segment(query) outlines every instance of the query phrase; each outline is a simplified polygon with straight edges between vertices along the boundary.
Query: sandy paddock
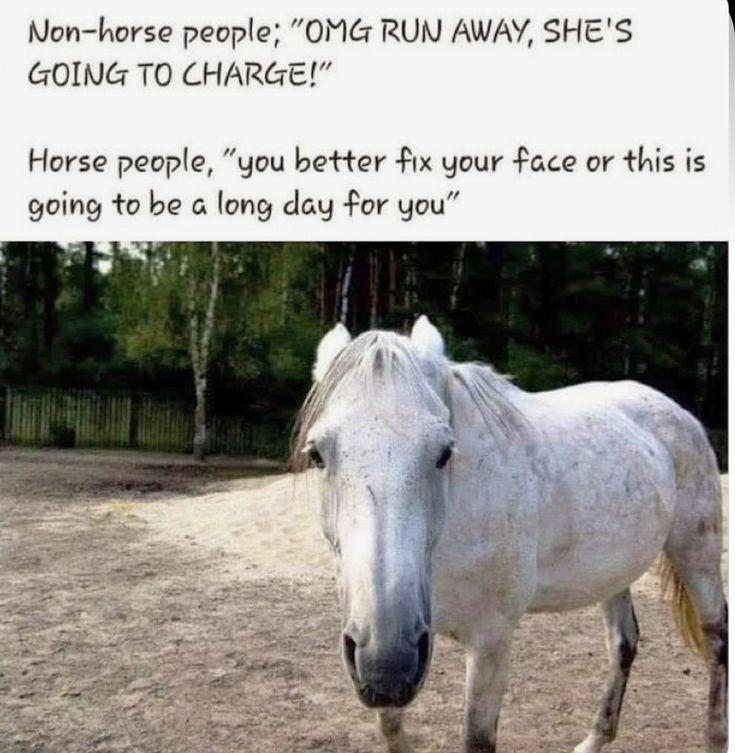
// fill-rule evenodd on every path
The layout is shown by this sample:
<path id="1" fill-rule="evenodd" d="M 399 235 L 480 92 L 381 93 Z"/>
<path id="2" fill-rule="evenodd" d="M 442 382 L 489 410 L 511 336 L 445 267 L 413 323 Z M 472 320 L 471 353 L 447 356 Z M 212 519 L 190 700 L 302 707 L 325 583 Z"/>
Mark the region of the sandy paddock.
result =
<path id="1" fill-rule="evenodd" d="M 238 465 L 196 466 L 183 459 L 113 453 L 38 452 L 0 451 L 0 751 L 11 753 L 230 753 L 312 751 L 356 752 L 382 751 L 371 713 L 359 706 L 342 671 L 337 650 L 339 626 L 328 552 L 301 482 L 285 475 L 245 479 Z M 584 737 L 601 691 L 606 662 L 601 620 L 594 608 L 575 613 L 528 617 L 516 637 L 511 685 L 501 716 L 499 751 L 567 753 Z M 706 673 L 673 631 L 667 607 L 660 603 L 656 580 L 649 574 L 634 586 L 642 637 L 617 740 L 610 753 L 700 753 L 706 694 Z M 427 686 L 408 713 L 409 730 L 419 753 L 452 753 L 458 749 L 463 687 L 462 653 L 451 641 L 439 639 Z"/>

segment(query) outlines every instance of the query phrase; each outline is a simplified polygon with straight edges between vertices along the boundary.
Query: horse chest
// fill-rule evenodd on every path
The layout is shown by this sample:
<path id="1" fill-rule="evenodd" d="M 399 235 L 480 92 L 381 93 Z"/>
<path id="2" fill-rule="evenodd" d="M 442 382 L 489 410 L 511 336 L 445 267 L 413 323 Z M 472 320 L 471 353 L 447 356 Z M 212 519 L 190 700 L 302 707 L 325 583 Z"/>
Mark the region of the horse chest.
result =
<path id="1" fill-rule="evenodd" d="M 460 637 L 470 632 L 476 624 L 483 622 L 485 614 L 502 614 L 512 621 L 523 614 L 532 596 L 535 585 L 536 532 L 533 514 L 520 502 L 513 506 L 500 505 L 497 499 L 495 506 L 485 515 L 477 517 L 467 516 L 460 522 L 450 520 L 438 544 L 433 563 L 433 588 L 434 624 L 437 632 Z"/>

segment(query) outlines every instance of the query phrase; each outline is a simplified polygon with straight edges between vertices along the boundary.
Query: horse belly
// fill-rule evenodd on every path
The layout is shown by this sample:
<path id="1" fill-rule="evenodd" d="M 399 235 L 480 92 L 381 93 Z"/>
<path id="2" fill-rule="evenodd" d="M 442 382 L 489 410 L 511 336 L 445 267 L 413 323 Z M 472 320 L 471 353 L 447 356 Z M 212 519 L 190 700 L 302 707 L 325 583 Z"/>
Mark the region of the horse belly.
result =
<path id="1" fill-rule="evenodd" d="M 563 611 L 578 608 L 602 601 L 625 589 L 648 569 L 662 549 L 673 523 L 675 504 L 675 478 L 670 458 L 663 448 L 628 448 L 632 452 L 641 452 L 633 459 L 620 457 L 600 463 L 594 474 L 579 471 L 568 475 L 565 481 L 540 512 L 540 533 L 537 564 L 537 587 L 528 611 Z"/>

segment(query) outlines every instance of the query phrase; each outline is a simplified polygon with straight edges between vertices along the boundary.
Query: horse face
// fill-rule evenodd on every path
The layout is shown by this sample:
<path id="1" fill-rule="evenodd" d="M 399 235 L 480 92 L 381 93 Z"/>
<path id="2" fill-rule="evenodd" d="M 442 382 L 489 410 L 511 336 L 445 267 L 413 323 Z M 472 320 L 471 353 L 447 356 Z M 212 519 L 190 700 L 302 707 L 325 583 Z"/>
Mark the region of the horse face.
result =
<path id="1" fill-rule="evenodd" d="M 351 402 L 342 400 L 336 410 L 329 410 L 310 434 L 305 448 L 319 469 L 322 526 L 334 553 L 338 589 L 343 615 L 342 658 L 362 702 L 371 707 L 404 706 L 414 698 L 425 678 L 431 658 L 431 556 L 443 523 L 448 473 L 453 437 L 447 424 L 429 413 L 405 407 L 404 401 L 386 400 L 375 406 L 356 394 Z"/>

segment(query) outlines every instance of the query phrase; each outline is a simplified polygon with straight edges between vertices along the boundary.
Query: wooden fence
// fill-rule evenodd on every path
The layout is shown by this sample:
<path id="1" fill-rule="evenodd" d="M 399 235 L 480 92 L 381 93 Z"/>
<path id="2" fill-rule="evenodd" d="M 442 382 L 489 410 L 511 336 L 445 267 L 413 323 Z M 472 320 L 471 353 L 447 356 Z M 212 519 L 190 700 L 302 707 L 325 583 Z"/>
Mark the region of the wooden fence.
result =
<path id="1" fill-rule="evenodd" d="M 0 388 L 0 440 L 15 445 L 102 448 L 122 448 L 185 453 L 192 451 L 193 427 L 193 406 L 185 401 L 164 398 L 144 393 L 6 386 Z M 249 424 L 242 416 L 211 414 L 208 421 L 208 452 L 235 455 L 249 455 L 267 457 L 283 457 L 287 451 L 288 427 Z"/>
<path id="2" fill-rule="evenodd" d="M 193 406 L 185 401 L 165 398 L 144 393 L 8 386 L 0 386 L 0 441 L 16 445 L 102 448 L 122 448 L 185 453 L 192 452 L 193 426 Z M 209 414 L 207 452 L 215 454 L 242 455 L 282 459 L 287 455 L 289 426 L 283 424 L 254 424 L 237 415 Z M 725 431 L 709 431 L 709 437 L 717 454 L 722 469 L 727 469 L 727 435 Z"/>

